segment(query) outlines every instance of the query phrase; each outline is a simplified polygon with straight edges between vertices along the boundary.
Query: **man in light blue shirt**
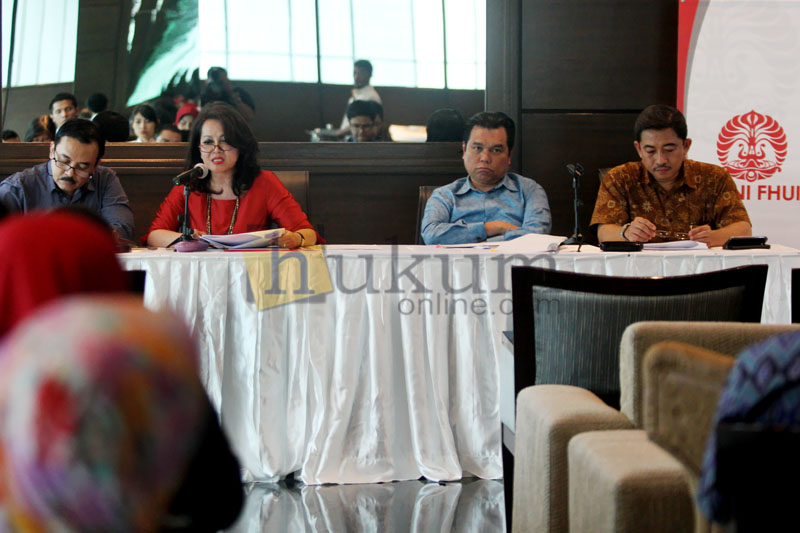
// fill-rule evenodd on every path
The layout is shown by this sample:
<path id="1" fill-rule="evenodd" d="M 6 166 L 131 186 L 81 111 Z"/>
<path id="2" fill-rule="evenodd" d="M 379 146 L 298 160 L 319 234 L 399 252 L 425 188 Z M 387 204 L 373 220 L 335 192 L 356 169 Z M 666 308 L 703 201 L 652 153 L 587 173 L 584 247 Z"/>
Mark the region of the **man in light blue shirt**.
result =
<path id="1" fill-rule="evenodd" d="M 434 191 L 426 205 L 422 223 L 422 237 L 426 244 L 456 244 L 489 241 L 510 240 L 528 233 L 548 233 L 551 228 L 551 218 L 548 200 L 544 189 L 533 180 L 508 172 L 515 135 L 515 126 L 513 120 L 503 113 L 482 112 L 475 115 L 466 123 L 463 147 L 463 159 L 468 175 Z"/>

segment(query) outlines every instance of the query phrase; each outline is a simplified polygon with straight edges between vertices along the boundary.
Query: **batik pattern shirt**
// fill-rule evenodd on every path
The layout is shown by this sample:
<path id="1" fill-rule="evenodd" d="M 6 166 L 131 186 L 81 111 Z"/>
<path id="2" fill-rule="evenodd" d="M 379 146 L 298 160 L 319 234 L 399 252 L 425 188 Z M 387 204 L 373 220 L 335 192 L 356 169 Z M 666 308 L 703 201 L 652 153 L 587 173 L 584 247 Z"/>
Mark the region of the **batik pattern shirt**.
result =
<path id="1" fill-rule="evenodd" d="M 623 225 L 632 221 L 636 217 L 642 217 L 654 223 L 658 230 L 674 235 L 685 234 L 695 226 L 708 225 L 713 229 L 718 229 L 740 221 L 751 222 L 733 181 L 727 170 L 715 165 L 686 160 L 679 174 L 677 184 L 667 192 L 649 173 L 641 162 L 632 162 L 611 169 L 601 183 L 590 225 L 607 224 Z M 674 239 L 657 237 L 653 241 Z"/>

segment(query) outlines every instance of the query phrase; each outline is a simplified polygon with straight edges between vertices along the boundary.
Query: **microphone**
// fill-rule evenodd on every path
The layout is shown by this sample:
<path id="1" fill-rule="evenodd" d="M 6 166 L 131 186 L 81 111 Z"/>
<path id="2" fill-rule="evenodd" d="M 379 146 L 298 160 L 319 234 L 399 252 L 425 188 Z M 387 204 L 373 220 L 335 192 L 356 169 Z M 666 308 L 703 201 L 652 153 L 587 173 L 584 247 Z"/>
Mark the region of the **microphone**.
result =
<path id="1" fill-rule="evenodd" d="M 208 174 L 208 168 L 202 163 L 197 163 L 194 167 L 181 173 L 173 178 L 173 185 L 185 185 L 196 179 L 204 179 Z"/>
<path id="2" fill-rule="evenodd" d="M 574 178 L 578 178 L 582 176 L 584 172 L 584 169 L 580 163 L 570 164 L 572 163 L 566 165 L 568 171 Z"/>

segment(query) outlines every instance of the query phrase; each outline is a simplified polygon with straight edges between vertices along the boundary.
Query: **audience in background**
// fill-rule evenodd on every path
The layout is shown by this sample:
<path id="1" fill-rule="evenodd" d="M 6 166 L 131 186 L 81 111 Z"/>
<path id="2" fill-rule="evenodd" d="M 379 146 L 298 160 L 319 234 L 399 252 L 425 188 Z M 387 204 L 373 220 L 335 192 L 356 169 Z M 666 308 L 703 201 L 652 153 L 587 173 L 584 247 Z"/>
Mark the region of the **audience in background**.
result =
<path id="1" fill-rule="evenodd" d="M 49 115 L 54 128 L 50 133 L 54 136 L 56 131 L 65 121 L 78 115 L 79 110 L 75 96 L 69 93 L 57 93 L 51 100 L 49 107 Z"/>
<path id="2" fill-rule="evenodd" d="M 106 110 L 96 114 L 92 120 L 98 127 L 106 142 L 126 142 L 131 138 L 129 120 L 122 115 L 114 111 Z"/>
<path id="3" fill-rule="evenodd" d="M 55 128 L 49 115 L 42 115 L 32 119 L 26 132 L 25 138 L 25 142 L 49 142 L 53 140 Z"/>
<path id="4" fill-rule="evenodd" d="M 462 114 L 457 109 L 445 108 L 441 108 L 433 112 L 429 117 L 427 121 L 426 128 L 427 137 L 426 142 L 457 142 L 462 141 L 464 132 L 464 120 Z"/>
<path id="5" fill-rule="evenodd" d="M 174 122 L 178 108 L 172 98 L 168 96 L 160 96 L 148 103 L 155 110 L 159 125 L 160 124 L 170 124 Z"/>
<path id="6" fill-rule="evenodd" d="M 234 523 L 243 503 L 238 462 L 231 452 L 198 376 L 197 353 L 188 329 L 178 316 L 169 310 L 154 312 L 144 308 L 139 297 L 119 296 L 73 297 L 46 307 L 10 334 L 0 353 L 0 530 L 47 531 L 217 531 Z"/>
<path id="7" fill-rule="evenodd" d="M 50 145 L 50 161 L 11 175 L 0 183 L 0 200 L 10 212 L 27 212 L 38 209 L 49 209 L 71 204 L 80 204 L 100 213 L 122 239 L 131 240 L 133 235 L 133 215 L 126 195 L 115 172 L 108 168 L 99 165 L 105 149 L 105 140 L 96 124 L 85 119 L 73 118 L 64 123 L 57 131 L 55 140 Z M 60 231 L 57 226 L 53 226 L 52 231 Z"/>
<path id="8" fill-rule="evenodd" d="M 422 236 L 426 244 L 454 244 L 478 242 L 488 240 L 509 240 L 530 233 L 548 234 L 552 226 L 548 199 L 544 189 L 533 180 L 508 171 L 515 138 L 515 125 L 512 119 L 500 112 L 493 113 L 483 112 L 475 115 L 468 120 L 464 130 L 462 146 L 464 165 L 469 175 L 434 191 L 426 204 L 422 222 Z"/>
<path id="9" fill-rule="evenodd" d="M 2 131 L 2 142 L 9 143 L 18 143 L 21 141 L 19 136 L 16 131 L 8 129 Z"/>
<path id="10" fill-rule="evenodd" d="M 354 86 L 351 90 L 351 95 L 347 103 L 348 109 L 350 104 L 356 101 L 371 101 L 382 104 L 381 98 L 370 82 L 373 71 L 372 63 L 367 60 L 359 60 L 354 63 L 353 77 L 354 81 Z M 340 138 L 345 136 L 351 132 L 349 125 L 349 118 L 346 110 L 339 129 L 332 133 L 335 138 Z"/>
<path id="11" fill-rule="evenodd" d="M 107 110 L 109 106 L 109 101 L 107 96 L 103 93 L 95 92 L 85 99 L 85 106 L 91 113 L 90 119 L 94 119 L 97 114 Z"/>
<path id="12" fill-rule="evenodd" d="M 189 101 L 184 103 L 177 111 L 175 120 L 175 124 L 179 130 L 187 132 L 191 130 L 192 122 L 198 115 L 199 111 L 197 105 L 193 102 Z"/>
<path id="13" fill-rule="evenodd" d="M 134 142 L 155 142 L 155 130 L 159 123 L 157 115 L 153 107 L 147 104 L 140 104 L 133 109 L 130 116 L 130 125 L 135 137 Z"/>
<path id="14" fill-rule="evenodd" d="M 351 134 L 345 138 L 345 142 L 370 142 L 375 140 L 376 136 L 376 128 L 377 108 L 375 102 L 363 100 L 357 100 L 349 104 L 347 110 L 347 117 Z"/>
<path id="15" fill-rule="evenodd" d="M 157 132 L 156 137 L 156 142 L 183 142 L 183 136 L 181 131 L 173 124 L 165 124 L 160 126 Z"/>
<path id="16" fill-rule="evenodd" d="M 244 118 L 249 122 L 254 118 L 255 110 L 255 105 L 253 99 L 247 92 L 240 88 L 233 86 L 228 78 L 226 69 L 219 67 L 211 67 L 208 71 L 208 80 L 201 96 L 201 107 L 213 102 L 223 102 L 235 107 Z"/>
<path id="17" fill-rule="evenodd" d="M 46 213 L 35 213 L 24 216 L 9 216 L 0 223 L 0 281 L 3 298 L 0 304 L 0 340 L 4 337 L 11 329 L 42 306 L 61 297 L 72 294 L 122 292 L 127 289 L 127 278 L 117 262 L 114 239 L 109 231 L 80 214 L 60 211 Z"/>
<path id="18" fill-rule="evenodd" d="M 376 110 L 375 127 L 375 136 L 374 141 L 385 142 L 391 142 L 393 140 L 389 131 L 390 124 L 384 120 L 383 105 L 377 102 L 371 102 L 374 106 Z"/>

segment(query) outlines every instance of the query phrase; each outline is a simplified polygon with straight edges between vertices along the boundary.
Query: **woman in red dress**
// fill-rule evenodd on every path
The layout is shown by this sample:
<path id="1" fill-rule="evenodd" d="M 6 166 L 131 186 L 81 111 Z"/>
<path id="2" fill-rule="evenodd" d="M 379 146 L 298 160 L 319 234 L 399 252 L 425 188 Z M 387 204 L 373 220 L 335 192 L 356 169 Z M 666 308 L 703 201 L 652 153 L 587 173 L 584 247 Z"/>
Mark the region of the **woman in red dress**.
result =
<path id="1" fill-rule="evenodd" d="M 321 239 L 294 198 L 272 172 L 260 169 L 257 158 L 258 144 L 251 130 L 241 115 L 231 106 L 221 103 L 214 103 L 203 107 L 192 126 L 185 168 L 190 169 L 201 161 L 210 171 L 206 179 L 197 179 L 191 185 L 192 192 L 189 197 L 189 224 L 195 235 L 243 233 L 267 229 L 274 223 L 286 230 L 279 240 L 279 245 L 288 249 L 314 245 Z M 151 246 L 167 246 L 180 236 L 178 216 L 184 212 L 183 186 L 175 186 L 161 205 L 144 240 Z"/>

